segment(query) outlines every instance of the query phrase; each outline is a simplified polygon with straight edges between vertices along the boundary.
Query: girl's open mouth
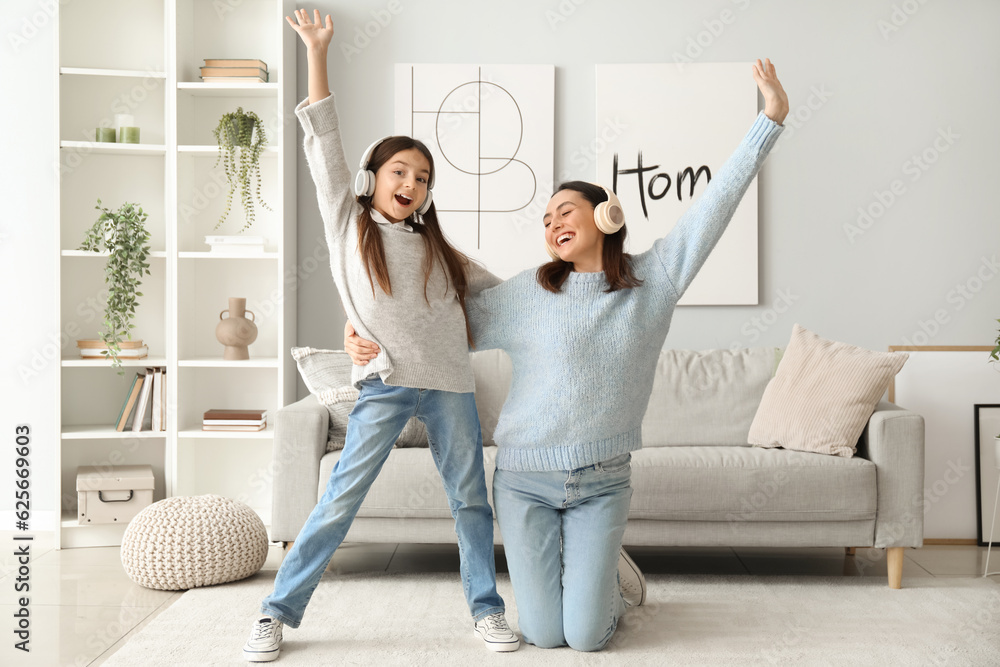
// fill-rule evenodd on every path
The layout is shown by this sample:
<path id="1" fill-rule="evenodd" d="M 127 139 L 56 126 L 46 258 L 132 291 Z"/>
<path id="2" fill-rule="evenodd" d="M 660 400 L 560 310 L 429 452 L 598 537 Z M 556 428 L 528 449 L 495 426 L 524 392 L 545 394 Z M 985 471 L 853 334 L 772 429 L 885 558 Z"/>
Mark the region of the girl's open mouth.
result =
<path id="1" fill-rule="evenodd" d="M 398 204 L 404 207 L 410 206 L 413 202 L 413 200 L 404 195 L 400 194 L 396 194 L 395 199 Z"/>

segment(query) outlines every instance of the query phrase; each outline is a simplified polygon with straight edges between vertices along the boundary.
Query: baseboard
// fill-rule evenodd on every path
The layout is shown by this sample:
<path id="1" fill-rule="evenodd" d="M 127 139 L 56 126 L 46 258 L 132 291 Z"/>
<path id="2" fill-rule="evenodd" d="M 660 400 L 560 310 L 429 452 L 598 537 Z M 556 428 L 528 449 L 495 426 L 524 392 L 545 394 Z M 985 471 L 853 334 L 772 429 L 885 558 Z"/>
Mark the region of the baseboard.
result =
<path id="1" fill-rule="evenodd" d="M 937 538 L 929 539 L 925 538 L 922 543 L 925 545 L 966 545 L 977 546 L 978 544 L 977 539 L 965 539 Z"/>

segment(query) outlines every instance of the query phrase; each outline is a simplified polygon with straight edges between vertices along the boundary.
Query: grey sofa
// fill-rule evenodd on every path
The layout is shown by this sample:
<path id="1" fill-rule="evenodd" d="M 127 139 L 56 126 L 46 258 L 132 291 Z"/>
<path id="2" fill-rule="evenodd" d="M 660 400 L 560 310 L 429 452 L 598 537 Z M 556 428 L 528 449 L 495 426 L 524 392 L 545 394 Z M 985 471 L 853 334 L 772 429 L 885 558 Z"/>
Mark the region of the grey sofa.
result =
<path id="1" fill-rule="evenodd" d="M 743 350 L 661 351 L 643 429 L 643 448 L 633 453 L 633 494 L 624 545 L 731 547 L 866 547 L 886 549 L 890 587 L 900 588 L 904 548 L 923 546 L 923 417 L 883 400 L 868 421 L 853 458 L 748 446 L 746 437 L 761 397 L 782 353 L 779 348 L 752 348 Z M 396 447 L 374 484 L 345 540 L 352 542 L 455 543 L 454 526 L 439 478 L 427 447 Z M 292 543 L 321 494 L 340 452 L 330 433 L 343 434 L 343 424 L 330 424 L 333 412 L 311 395 L 277 411 L 275 426 L 272 540 Z M 472 353 L 477 388 L 476 399 L 484 436 L 487 486 L 491 489 L 496 447 L 492 445 L 492 433 L 510 385 L 510 362 L 504 353 L 496 350 Z"/>

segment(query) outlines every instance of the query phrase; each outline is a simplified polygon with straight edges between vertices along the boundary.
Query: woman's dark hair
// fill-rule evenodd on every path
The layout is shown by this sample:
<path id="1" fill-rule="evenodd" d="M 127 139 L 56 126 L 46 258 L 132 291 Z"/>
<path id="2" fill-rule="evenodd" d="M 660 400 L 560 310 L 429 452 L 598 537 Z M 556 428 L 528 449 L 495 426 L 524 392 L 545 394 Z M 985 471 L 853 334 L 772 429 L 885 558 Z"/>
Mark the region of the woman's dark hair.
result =
<path id="1" fill-rule="evenodd" d="M 410 217 L 411 227 L 423 237 L 425 251 L 423 265 L 425 278 L 424 295 L 427 302 L 427 286 L 435 261 L 440 261 L 450 285 L 455 290 L 464 315 L 466 311 L 466 297 L 468 289 L 468 258 L 448 243 L 441 230 L 433 201 L 428 211 L 421 216 L 418 223 L 416 212 Z M 372 196 L 358 196 L 357 201 L 363 206 L 358 218 L 358 235 L 359 251 L 374 294 L 376 280 L 385 294 L 392 295 L 392 288 L 381 236 L 378 227 L 371 214 Z M 416 148 L 423 154 L 430 166 L 429 184 L 434 182 L 434 161 L 432 155 L 422 141 L 406 136 L 391 136 L 382 141 L 373 152 L 366 167 L 375 174 L 396 153 Z M 472 345 L 472 337 L 466 316 L 467 338 Z"/>
<path id="2" fill-rule="evenodd" d="M 609 285 L 608 292 L 640 286 L 644 282 L 633 273 L 631 255 L 624 252 L 624 245 L 627 234 L 627 229 L 624 224 L 617 232 L 604 236 L 602 260 L 605 277 Z M 573 270 L 573 264 L 557 259 L 540 266 L 536 274 L 539 284 L 549 292 L 559 293 L 563 284 Z M 594 207 L 608 199 L 607 193 L 599 186 L 583 181 L 562 182 L 553 194 L 566 190 L 578 192 Z"/>

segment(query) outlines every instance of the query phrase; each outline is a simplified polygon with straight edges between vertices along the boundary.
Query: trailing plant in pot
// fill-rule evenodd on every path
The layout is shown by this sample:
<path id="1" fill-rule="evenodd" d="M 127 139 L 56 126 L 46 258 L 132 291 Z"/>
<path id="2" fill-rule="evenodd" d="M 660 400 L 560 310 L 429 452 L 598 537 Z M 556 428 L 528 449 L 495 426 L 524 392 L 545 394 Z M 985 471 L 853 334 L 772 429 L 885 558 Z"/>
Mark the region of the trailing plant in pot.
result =
<path id="1" fill-rule="evenodd" d="M 266 134 L 260 117 L 253 111 L 245 111 L 239 106 L 236 111 L 223 114 L 213 132 L 217 142 L 219 151 L 216 166 L 222 162 L 229 187 L 225 209 L 215 227 L 216 230 L 224 223 L 231 209 L 233 195 L 238 187 L 245 215 L 244 223 L 240 233 L 249 228 L 255 220 L 255 199 L 265 210 L 272 210 L 261 198 L 260 171 L 260 155 L 267 142 Z"/>
<path id="2" fill-rule="evenodd" d="M 149 234 L 145 227 L 147 216 L 139 205 L 125 202 L 116 212 L 104 207 L 98 198 L 95 208 L 102 213 L 87 233 L 79 250 L 99 252 L 108 251 L 108 257 L 105 270 L 105 282 L 108 286 L 103 325 L 100 337 L 107 347 L 110 358 L 119 375 L 124 375 L 118 355 L 120 351 L 120 340 L 129 339 L 138 300 L 143 294 L 137 290 L 143 275 L 150 275 L 149 266 L 146 261 L 150 253 Z"/>

